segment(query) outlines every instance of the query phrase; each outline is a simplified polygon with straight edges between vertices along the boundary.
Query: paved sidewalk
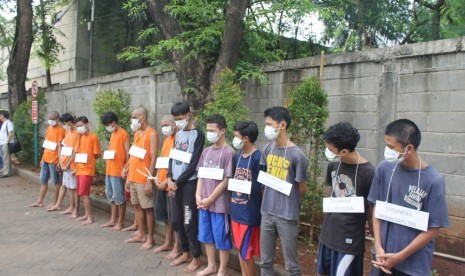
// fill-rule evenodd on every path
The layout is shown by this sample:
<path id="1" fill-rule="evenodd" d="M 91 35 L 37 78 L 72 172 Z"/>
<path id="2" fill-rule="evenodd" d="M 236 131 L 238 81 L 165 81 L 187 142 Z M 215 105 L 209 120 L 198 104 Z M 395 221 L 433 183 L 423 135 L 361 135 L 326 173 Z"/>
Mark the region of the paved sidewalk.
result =
<path id="1" fill-rule="evenodd" d="M 80 222 L 72 220 L 66 215 L 62 215 L 56 212 L 48 212 L 43 208 L 28 208 L 27 205 L 35 201 L 38 194 L 39 185 L 18 177 L 10 177 L 0 180 L 0 193 L 2 198 L 0 202 L 0 275 L 171 275 L 195 275 L 182 272 L 186 265 L 178 267 L 169 267 L 169 261 L 163 258 L 167 253 L 154 254 L 151 250 L 146 252 L 138 250 L 141 244 L 125 244 L 124 240 L 131 236 L 126 232 L 115 232 L 107 228 L 100 228 L 99 225 L 108 219 L 108 214 L 94 208 L 96 223 L 83 227 Z M 45 204 L 51 203 L 53 190 L 48 191 Z M 162 236 L 156 236 L 156 243 L 161 244 Z M 237 272 L 230 270 L 230 275 L 241 275 Z M 67 200 L 63 206 L 67 206 Z"/>

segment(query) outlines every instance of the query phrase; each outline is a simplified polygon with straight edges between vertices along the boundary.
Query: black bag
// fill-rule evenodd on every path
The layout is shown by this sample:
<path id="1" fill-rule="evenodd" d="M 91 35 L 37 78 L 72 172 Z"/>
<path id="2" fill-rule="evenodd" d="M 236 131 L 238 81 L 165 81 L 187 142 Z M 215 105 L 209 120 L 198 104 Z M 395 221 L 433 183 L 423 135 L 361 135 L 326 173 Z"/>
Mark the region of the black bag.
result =
<path id="1" fill-rule="evenodd" d="M 14 132 L 14 142 L 10 143 L 8 143 L 8 150 L 9 154 L 11 154 L 16 153 L 21 151 L 22 149 L 21 145 L 17 137 L 16 132 Z M 8 134 L 8 129 L 6 125 L 7 136 Z"/>

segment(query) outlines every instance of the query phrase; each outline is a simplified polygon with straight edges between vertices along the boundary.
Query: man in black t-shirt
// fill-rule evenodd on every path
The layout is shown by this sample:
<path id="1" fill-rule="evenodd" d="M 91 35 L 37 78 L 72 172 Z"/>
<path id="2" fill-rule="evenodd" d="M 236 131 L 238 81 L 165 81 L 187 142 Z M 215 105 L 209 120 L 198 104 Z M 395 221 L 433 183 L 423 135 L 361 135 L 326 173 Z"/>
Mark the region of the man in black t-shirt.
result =
<path id="1" fill-rule="evenodd" d="M 365 244 L 365 227 L 368 210 L 367 197 L 369 193 L 374 173 L 374 166 L 355 150 L 360 137 L 357 129 L 347 122 L 341 122 L 328 128 L 323 136 L 327 146 L 325 154 L 329 161 L 326 179 L 326 184 L 332 186 L 330 199 L 324 199 L 325 216 L 321 232 L 317 268 L 318 275 L 363 275 L 363 259 Z M 347 200 L 336 202 L 342 198 L 346 198 Z M 360 208 L 354 208 L 357 202 Z"/>

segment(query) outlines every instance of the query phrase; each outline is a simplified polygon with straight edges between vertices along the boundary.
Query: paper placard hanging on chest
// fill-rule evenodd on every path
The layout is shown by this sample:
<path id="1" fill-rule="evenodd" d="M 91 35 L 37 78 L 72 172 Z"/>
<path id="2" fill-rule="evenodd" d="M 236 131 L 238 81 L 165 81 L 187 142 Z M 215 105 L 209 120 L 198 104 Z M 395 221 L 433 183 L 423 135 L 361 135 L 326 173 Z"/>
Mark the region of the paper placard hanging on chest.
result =
<path id="1" fill-rule="evenodd" d="M 223 180 L 224 176 L 224 169 L 214 168 L 203 167 L 199 167 L 198 174 L 196 175 L 200 178 L 210 179 L 217 180 Z"/>
<path id="2" fill-rule="evenodd" d="M 275 190 L 288 196 L 290 195 L 292 187 L 292 184 L 289 183 L 269 174 L 265 172 L 261 171 L 260 170 L 257 181 Z"/>
<path id="3" fill-rule="evenodd" d="M 65 147 L 65 146 L 61 148 L 61 155 L 64 156 L 72 156 L 73 150 L 73 148 L 71 147 Z"/>
<path id="4" fill-rule="evenodd" d="M 190 162 L 192 155 L 191 153 L 186 152 L 175 149 L 171 149 L 169 156 L 171 158 L 175 160 L 180 161 L 186 163 L 190 163 Z"/>
<path id="5" fill-rule="evenodd" d="M 115 150 L 106 150 L 105 152 L 104 150 L 103 159 L 108 160 L 113 160 L 115 156 Z"/>
<path id="6" fill-rule="evenodd" d="M 156 163 L 155 168 L 160 169 L 168 169 L 169 167 L 169 162 L 170 158 L 168 157 L 158 157 L 156 161 Z"/>
<path id="7" fill-rule="evenodd" d="M 43 148 L 48 149 L 54 151 L 55 151 L 56 147 L 57 147 L 57 143 L 51 141 L 45 140 L 44 140 L 43 144 Z"/>
<path id="8" fill-rule="evenodd" d="M 323 212 L 326 213 L 364 213 L 365 209 L 364 198 L 362 197 L 328 197 L 323 199 Z"/>
<path id="9" fill-rule="evenodd" d="M 228 190 L 245 194 L 251 194 L 251 192 L 252 182 L 250 181 L 234 179 L 235 178 L 232 178 L 228 180 Z"/>
<path id="10" fill-rule="evenodd" d="M 146 150 L 142 148 L 138 147 L 134 145 L 130 147 L 129 154 L 132 156 L 134 156 L 140 159 L 144 159 L 144 158 L 146 154 Z"/>
<path id="11" fill-rule="evenodd" d="M 88 154 L 82 153 L 77 153 L 75 157 L 75 162 L 78 163 L 87 163 L 88 158 Z"/>
<path id="12" fill-rule="evenodd" d="M 375 216 L 376 218 L 405 226 L 423 231 L 427 231 L 428 227 L 429 217 L 429 212 L 420 211 L 401 206 L 386 202 L 377 200 L 375 208 Z"/>

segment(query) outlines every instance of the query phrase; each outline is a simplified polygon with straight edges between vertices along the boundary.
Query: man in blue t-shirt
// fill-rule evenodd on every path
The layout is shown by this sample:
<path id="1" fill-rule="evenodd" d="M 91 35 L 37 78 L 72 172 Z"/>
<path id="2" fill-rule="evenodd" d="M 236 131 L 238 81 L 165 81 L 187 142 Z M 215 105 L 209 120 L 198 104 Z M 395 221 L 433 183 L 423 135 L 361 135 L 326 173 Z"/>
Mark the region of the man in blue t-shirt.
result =
<path id="1" fill-rule="evenodd" d="M 255 272 L 255 264 L 253 256 L 260 256 L 260 231 L 261 215 L 260 208 L 262 201 L 262 192 L 261 185 L 257 180 L 260 169 L 261 152 L 255 147 L 254 143 L 257 139 L 258 135 L 258 126 L 252 121 L 239 121 L 234 126 L 234 133 L 235 137 L 232 143 L 234 147 L 240 151 L 236 156 L 237 164 L 233 179 L 228 182 L 236 181 L 237 185 L 242 185 L 239 189 L 232 189 L 231 204 L 231 226 L 234 244 L 239 253 L 240 264 L 243 275 L 253 276 Z M 243 186 L 246 190 L 250 189 L 250 193 L 246 193 L 242 190 Z"/>
<path id="2" fill-rule="evenodd" d="M 372 272 L 381 270 L 381 274 L 425 276 L 430 274 L 435 240 L 440 228 L 449 226 L 449 220 L 445 195 L 445 187 L 444 178 L 430 165 L 421 159 L 417 152 L 421 139 L 421 132 L 415 123 L 406 119 L 399 119 L 386 126 L 384 139 L 386 146 L 384 154 L 386 161 L 382 161 L 377 167 L 368 199 L 374 205 L 373 226 L 375 241 L 374 247 L 376 258 L 373 262 Z M 413 222 L 422 223 L 417 218 L 425 214 L 429 214 L 426 231 L 411 227 Z M 411 220 L 402 220 L 399 214 L 411 214 Z"/>

